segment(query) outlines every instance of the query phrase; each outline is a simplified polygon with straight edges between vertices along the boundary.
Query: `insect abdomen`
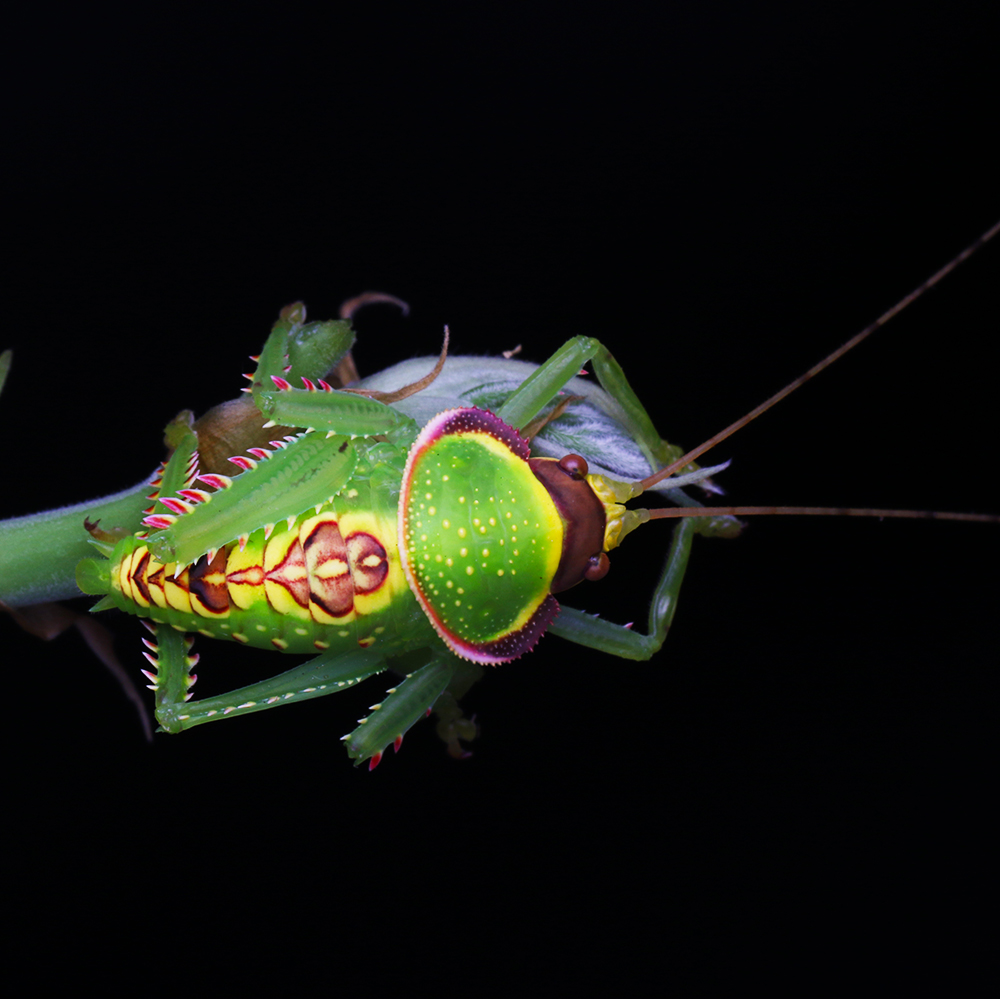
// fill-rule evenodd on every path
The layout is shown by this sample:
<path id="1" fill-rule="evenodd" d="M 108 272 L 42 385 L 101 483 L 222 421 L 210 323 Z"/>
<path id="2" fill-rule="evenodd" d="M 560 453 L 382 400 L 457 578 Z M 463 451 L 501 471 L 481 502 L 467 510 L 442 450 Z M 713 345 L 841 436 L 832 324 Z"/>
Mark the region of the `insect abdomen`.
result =
<path id="1" fill-rule="evenodd" d="M 361 493 L 354 487 L 345 495 L 295 520 L 290 529 L 284 521 L 265 538 L 265 528 L 253 532 L 242 548 L 236 541 L 218 550 L 210 560 L 207 553 L 175 576 L 176 563 L 160 563 L 141 539 L 129 538 L 120 543 L 112 558 L 111 575 L 112 596 L 122 609 L 183 630 L 299 654 L 336 647 L 370 647 L 376 643 L 409 644 L 415 633 L 426 629 L 425 619 L 409 589 L 399 563 L 394 509 L 391 516 L 360 505 Z"/>

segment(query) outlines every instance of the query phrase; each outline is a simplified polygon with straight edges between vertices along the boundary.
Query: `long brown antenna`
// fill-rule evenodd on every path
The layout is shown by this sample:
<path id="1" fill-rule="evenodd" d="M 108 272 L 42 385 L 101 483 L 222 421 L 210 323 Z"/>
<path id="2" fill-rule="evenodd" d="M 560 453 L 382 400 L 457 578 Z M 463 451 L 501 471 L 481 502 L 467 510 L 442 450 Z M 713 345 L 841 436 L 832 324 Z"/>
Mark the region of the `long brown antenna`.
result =
<path id="1" fill-rule="evenodd" d="M 649 520 L 664 519 L 680 517 L 715 516 L 788 515 L 831 516 L 846 516 L 884 518 L 928 519 L 1000 523 L 1000 515 L 954 513 L 948 512 L 858 508 L 778 506 L 721 506 L 717 507 L 666 507 L 647 511 Z"/>
<path id="2" fill-rule="evenodd" d="M 1000 231 L 1000 221 L 964 250 L 867 327 L 793 381 L 742 417 L 662 470 L 643 480 L 640 485 L 645 490 L 680 470 L 743 427 L 793 392 L 856 346 L 926 292 L 983 246 Z M 691 514 L 673 514 L 673 516 L 683 516 Z M 793 512 L 790 508 L 782 512 Z M 783 508 L 769 508 L 776 511 Z"/>

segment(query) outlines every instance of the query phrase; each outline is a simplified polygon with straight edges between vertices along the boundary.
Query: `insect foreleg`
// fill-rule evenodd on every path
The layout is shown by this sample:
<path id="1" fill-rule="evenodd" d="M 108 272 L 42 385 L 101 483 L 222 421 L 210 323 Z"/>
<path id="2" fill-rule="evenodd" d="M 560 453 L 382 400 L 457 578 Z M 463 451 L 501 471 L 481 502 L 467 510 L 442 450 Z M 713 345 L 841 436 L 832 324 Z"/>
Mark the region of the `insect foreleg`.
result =
<path id="1" fill-rule="evenodd" d="M 532 374 L 507 400 L 496 414 L 512 426 L 524 427 L 556 396 L 571 378 L 578 374 L 584 364 L 591 361 L 600 383 L 612 399 L 601 400 L 644 451 L 653 468 L 662 467 L 668 455 L 680 450 L 663 441 L 648 414 L 629 384 L 621 368 L 606 347 L 594 337 L 578 336 L 568 341 Z"/>
<path id="2" fill-rule="evenodd" d="M 690 554 L 692 539 L 697 529 L 692 518 L 686 518 L 675 531 L 662 574 L 653 595 L 649 613 L 648 634 L 644 635 L 633 630 L 628 626 L 621 626 L 564 605 L 559 615 L 549 627 L 549 632 L 581 645 L 619 657 L 634 660 L 648 660 L 660 649 L 664 642 L 676 611 L 678 597 Z"/>
<path id="3" fill-rule="evenodd" d="M 497 415 L 512 426 L 520 428 L 529 424 L 579 370 L 584 363 L 591 362 L 605 395 L 589 397 L 589 401 L 603 409 L 625 428 L 628 435 L 640 448 L 654 472 L 683 456 L 683 449 L 664 440 L 657 431 L 650 416 L 634 392 L 620 366 L 606 347 L 595 338 L 579 336 L 568 341 L 519 386 L 499 409 Z M 739 523 L 733 518 L 716 517 L 698 521 L 697 530 L 701 534 L 731 536 L 739 533 Z M 669 483 L 659 483 L 653 488 L 665 494 L 678 505 L 691 506 L 701 505 L 678 489 L 671 488 Z M 684 468 L 684 472 L 694 472 L 700 467 L 693 463 Z"/>

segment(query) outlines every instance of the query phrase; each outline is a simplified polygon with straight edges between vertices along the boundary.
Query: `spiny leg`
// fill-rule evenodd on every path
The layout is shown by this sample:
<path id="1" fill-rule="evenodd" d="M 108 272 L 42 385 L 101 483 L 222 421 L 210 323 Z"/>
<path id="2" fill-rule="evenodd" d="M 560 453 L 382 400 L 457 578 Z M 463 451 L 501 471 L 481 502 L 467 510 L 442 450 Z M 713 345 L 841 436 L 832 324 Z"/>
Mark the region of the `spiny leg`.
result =
<path id="1" fill-rule="evenodd" d="M 307 379 L 305 388 L 297 388 L 283 379 L 276 379 L 270 389 L 256 394 L 255 399 L 261 412 L 273 423 L 357 436 L 390 436 L 401 431 L 413 433 L 413 421 L 387 404 L 358 395 L 334 390 L 321 381 L 318 386 Z"/>
<path id="2" fill-rule="evenodd" d="M 528 425 L 587 361 L 591 361 L 598 380 L 610 397 L 615 416 L 641 448 L 654 469 L 675 460 L 683 453 L 681 449 L 663 440 L 648 413 L 629 384 L 620 366 L 604 345 L 594 338 L 580 336 L 568 341 L 509 397 L 497 414 L 516 427 Z M 694 534 L 731 536 L 739 530 L 739 522 L 727 517 L 705 517 L 682 521 L 690 527 L 675 530 L 665 565 L 650 606 L 648 635 L 644 635 L 564 606 L 549 630 L 579 644 L 625 658 L 643 660 L 650 658 L 662 646 L 673 617 Z M 683 505 L 700 505 L 679 491 L 672 491 L 671 498 Z"/>
<path id="3" fill-rule="evenodd" d="M 253 375 L 246 376 L 252 385 L 247 390 L 256 398 L 261 391 L 270 391 L 273 387 L 272 379 L 277 377 L 297 381 L 301 378 L 320 379 L 340 362 L 354 344 L 355 336 L 349 320 L 334 320 L 307 323 L 305 303 L 297 302 L 282 309 L 260 354 L 250 359 L 257 361 L 257 368 Z"/>
<path id="4" fill-rule="evenodd" d="M 145 642 L 151 653 L 146 656 L 158 671 L 154 674 L 146 671 L 156 695 L 156 715 L 163 731 L 174 733 L 236 714 L 246 714 L 268 709 L 293 700 L 301 701 L 342 691 L 385 669 L 385 661 L 381 654 L 362 649 L 348 653 L 324 653 L 275 677 L 239 688 L 224 694 L 196 701 L 189 700 L 196 677 L 190 674 L 190 668 L 197 663 L 197 656 L 189 656 L 190 638 L 162 624 L 156 631 L 156 643 Z"/>
<path id="5" fill-rule="evenodd" d="M 563 606 L 558 616 L 548 629 L 550 633 L 558 635 L 575 643 L 623 658 L 635 660 L 648 660 L 662 647 L 676 611 L 678 597 L 690 554 L 692 539 L 696 531 L 694 518 L 685 518 L 675 530 L 665 566 L 653 595 L 649 613 L 648 634 L 644 635 L 624 626 L 620 626 L 570 607 Z"/>
<path id="6" fill-rule="evenodd" d="M 391 743 L 398 752 L 406 731 L 419 720 L 427 715 L 452 681 L 459 660 L 447 653 L 434 651 L 432 660 L 408 675 L 399 683 L 388 690 L 385 700 L 370 706 L 371 714 L 360 720 L 357 729 L 343 737 L 349 756 L 359 764 L 369 759 L 369 771 L 378 765 L 384 752 Z"/>
<path id="7" fill-rule="evenodd" d="M 615 402 L 615 415 L 646 454 L 653 468 L 661 467 L 669 454 L 680 455 L 680 450 L 668 444 L 660 437 L 649 415 L 630 386 L 621 368 L 608 349 L 596 338 L 577 336 L 569 340 L 545 362 L 507 399 L 497 415 L 516 428 L 526 427 L 579 371 L 586 362 L 592 362 L 599 382 Z"/>
<path id="8" fill-rule="evenodd" d="M 190 669 L 198 663 L 198 655 L 189 655 L 194 637 L 177 631 L 166 625 L 155 626 L 144 621 L 145 625 L 154 636 L 154 640 L 142 639 L 148 650 L 143 653 L 156 672 L 142 670 L 150 681 L 149 687 L 155 694 L 155 713 L 162 730 L 169 732 L 181 731 L 185 726 L 176 719 L 178 715 L 186 710 L 186 704 L 192 695 L 190 689 L 198 678 Z"/>
<path id="9" fill-rule="evenodd" d="M 631 387 L 623 371 L 608 349 L 596 338 L 578 336 L 566 342 L 515 391 L 496 414 L 516 429 L 530 426 L 540 412 L 580 370 L 585 363 L 591 362 L 598 381 L 607 394 L 602 402 L 641 449 L 654 472 L 678 459 L 683 453 L 683 449 L 669 443 L 660 436 L 651 418 Z M 698 520 L 698 532 L 707 535 L 731 535 L 738 532 L 737 523 L 731 518 Z M 669 480 L 655 490 L 669 495 L 670 499 L 679 505 L 690 506 L 701 505 L 682 492 L 672 488 Z M 682 471 L 697 472 L 698 466 L 692 463 Z M 711 483 L 703 481 L 702 486 L 712 489 Z M 597 405 L 603 400 L 591 399 Z"/>
<path id="10" fill-rule="evenodd" d="M 331 499 L 350 481 L 358 462 L 357 453 L 346 436 L 335 437 L 313 434 L 286 441 L 273 441 L 274 449 L 253 449 L 256 460 L 241 456 L 229 459 L 245 470 L 234 478 L 213 474 L 201 475 L 201 481 L 215 488 L 213 492 L 185 489 L 179 490 L 177 496 L 162 496 L 160 501 L 171 513 L 148 516 L 143 522 L 156 531 L 149 538 L 149 546 L 163 562 L 175 562 L 181 567 L 237 539 L 243 539 L 257 529 L 300 514 Z"/>

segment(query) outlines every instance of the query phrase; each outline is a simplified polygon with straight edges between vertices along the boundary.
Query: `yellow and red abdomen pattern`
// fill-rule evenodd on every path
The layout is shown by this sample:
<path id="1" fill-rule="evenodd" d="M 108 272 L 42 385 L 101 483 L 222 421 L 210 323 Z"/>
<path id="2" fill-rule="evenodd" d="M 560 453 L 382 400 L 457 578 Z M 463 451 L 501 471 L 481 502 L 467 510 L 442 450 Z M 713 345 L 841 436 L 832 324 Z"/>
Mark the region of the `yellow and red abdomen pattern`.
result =
<path id="1" fill-rule="evenodd" d="M 235 542 L 219 550 L 210 561 L 206 555 L 175 577 L 176 564 L 159 562 L 140 538 L 121 542 L 112 559 L 112 591 L 123 610 L 186 630 L 258 647 L 300 653 L 332 648 L 369 647 L 377 643 L 397 644 L 394 640 L 419 628 L 423 615 L 409 589 L 399 561 L 395 515 L 353 508 L 349 498 L 339 498 L 316 513 L 298 519 L 290 529 L 283 520 L 266 539 L 264 528 L 253 532 L 242 548 Z"/>

